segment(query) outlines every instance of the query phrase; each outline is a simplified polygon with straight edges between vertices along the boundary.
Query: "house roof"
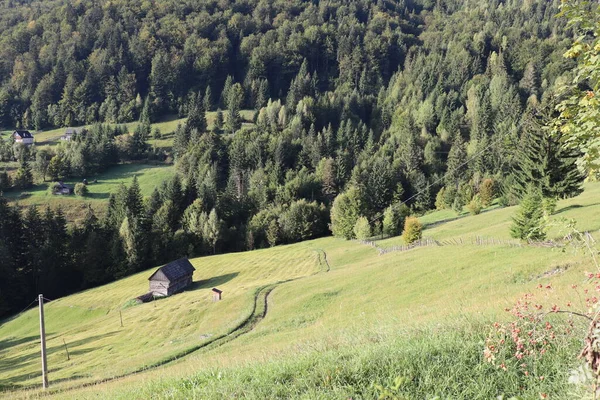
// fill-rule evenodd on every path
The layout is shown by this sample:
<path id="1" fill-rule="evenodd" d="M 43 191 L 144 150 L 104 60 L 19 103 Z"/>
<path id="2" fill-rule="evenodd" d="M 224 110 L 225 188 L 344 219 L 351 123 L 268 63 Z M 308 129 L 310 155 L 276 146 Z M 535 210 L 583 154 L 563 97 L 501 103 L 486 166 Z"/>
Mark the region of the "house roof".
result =
<path id="1" fill-rule="evenodd" d="M 60 188 L 64 188 L 73 189 L 74 187 L 74 186 L 66 184 L 62 182 L 58 182 L 58 183 L 60 187 Z"/>
<path id="2" fill-rule="evenodd" d="M 160 268 L 152 274 L 149 278 L 150 281 L 159 271 L 162 272 L 169 281 L 174 281 L 188 275 L 194 273 L 195 269 L 192 265 L 187 258 L 183 258 L 172 262 Z"/>
<path id="3" fill-rule="evenodd" d="M 33 136 L 29 131 L 25 130 L 17 130 L 13 132 L 13 135 L 16 135 L 24 139 L 29 138 L 33 138 Z"/>

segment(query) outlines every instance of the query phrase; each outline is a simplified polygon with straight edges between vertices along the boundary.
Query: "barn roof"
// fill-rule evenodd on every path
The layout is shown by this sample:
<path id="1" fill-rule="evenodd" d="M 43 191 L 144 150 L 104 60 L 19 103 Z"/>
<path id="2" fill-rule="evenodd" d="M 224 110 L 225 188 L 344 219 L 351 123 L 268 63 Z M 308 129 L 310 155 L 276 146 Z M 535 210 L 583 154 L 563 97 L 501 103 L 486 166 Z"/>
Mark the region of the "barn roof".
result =
<path id="1" fill-rule="evenodd" d="M 162 272 L 169 281 L 174 281 L 191 274 L 196 270 L 192 265 L 187 258 L 183 258 L 172 262 L 160 268 L 152 274 L 149 278 L 150 281 L 159 271 Z"/>
<path id="2" fill-rule="evenodd" d="M 25 130 L 17 130 L 12 133 L 24 139 L 27 138 L 33 138 L 33 136 L 29 131 Z"/>

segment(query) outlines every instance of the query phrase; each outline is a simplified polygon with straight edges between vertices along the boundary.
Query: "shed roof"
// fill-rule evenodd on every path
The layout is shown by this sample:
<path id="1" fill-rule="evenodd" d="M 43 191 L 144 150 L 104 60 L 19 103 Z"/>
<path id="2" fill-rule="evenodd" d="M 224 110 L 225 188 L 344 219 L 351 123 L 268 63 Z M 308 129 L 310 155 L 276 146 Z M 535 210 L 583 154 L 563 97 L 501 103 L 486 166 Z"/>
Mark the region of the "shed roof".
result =
<path id="1" fill-rule="evenodd" d="M 33 138 L 33 136 L 29 131 L 25 130 L 15 130 L 12 135 L 16 135 L 24 139 L 27 138 Z"/>
<path id="2" fill-rule="evenodd" d="M 66 184 L 62 182 L 58 182 L 59 187 L 62 189 L 73 189 L 74 187 L 74 186 Z"/>
<path id="3" fill-rule="evenodd" d="M 222 292 L 222 290 L 215 288 L 213 288 L 212 291 L 216 293 L 221 294 Z"/>
<path id="4" fill-rule="evenodd" d="M 196 270 L 192 265 L 187 258 L 183 258 L 172 262 L 160 268 L 152 274 L 149 278 L 150 281 L 159 271 L 163 273 L 166 278 L 170 281 L 174 281 L 191 274 Z"/>

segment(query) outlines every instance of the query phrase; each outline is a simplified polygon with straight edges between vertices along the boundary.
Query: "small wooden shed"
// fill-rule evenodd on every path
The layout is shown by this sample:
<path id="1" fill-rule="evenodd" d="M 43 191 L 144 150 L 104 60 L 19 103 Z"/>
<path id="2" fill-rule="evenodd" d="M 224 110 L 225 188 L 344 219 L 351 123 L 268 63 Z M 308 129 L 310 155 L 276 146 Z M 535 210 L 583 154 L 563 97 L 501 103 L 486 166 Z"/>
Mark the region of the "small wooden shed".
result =
<path id="1" fill-rule="evenodd" d="M 221 300 L 222 296 L 222 290 L 216 289 L 218 288 L 213 288 L 212 291 L 213 297 L 213 301 L 216 301 L 214 302 Z"/>
<path id="2" fill-rule="evenodd" d="M 186 257 L 172 262 L 160 268 L 149 277 L 149 290 L 155 297 L 165 296 L 169 296 L 182 290 L 191 284 L 193 279 L 193 273 L 195 269 Z"/>

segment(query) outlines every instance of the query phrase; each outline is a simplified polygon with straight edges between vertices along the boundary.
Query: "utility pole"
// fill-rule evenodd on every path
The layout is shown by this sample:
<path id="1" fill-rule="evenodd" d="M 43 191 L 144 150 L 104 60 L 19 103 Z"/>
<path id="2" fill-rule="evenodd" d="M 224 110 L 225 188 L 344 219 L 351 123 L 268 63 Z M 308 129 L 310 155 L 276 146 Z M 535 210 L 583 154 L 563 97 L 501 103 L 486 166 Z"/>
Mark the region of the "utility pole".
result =
<path id="1" fill-rule="evenodd" d="M 45 327 L 44 323 L 43 296 L 41 293 L 38 297 L 39 303 L 40 327 L 41 348 L 42 366 L 43 389 L 47 389 L 48 385 L 47 369 L 46 348 Z"/>

